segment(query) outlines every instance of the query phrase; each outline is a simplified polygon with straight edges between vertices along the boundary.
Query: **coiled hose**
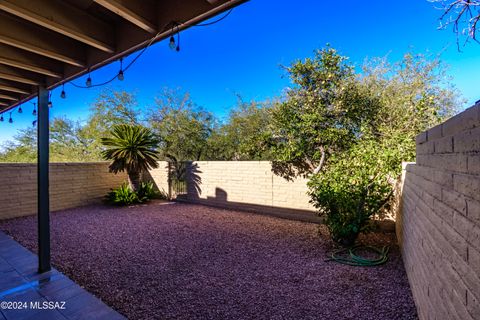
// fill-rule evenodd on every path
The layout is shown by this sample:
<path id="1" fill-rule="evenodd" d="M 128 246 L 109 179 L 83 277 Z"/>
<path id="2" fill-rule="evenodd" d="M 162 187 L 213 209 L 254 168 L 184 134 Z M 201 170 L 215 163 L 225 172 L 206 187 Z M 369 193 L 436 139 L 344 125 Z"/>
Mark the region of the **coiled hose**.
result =
<path id="1" fill-rule="evenodd" d="M 348 248 L 343 248 L 332 252 L 330 257 L 325 261 L 334 261 L 343 264 L 353 266 L 377 266 L 386 263 L 388 259 L 388 255 L 389 247 L 387 246 L 382 247 L 381 249 L 370 246 L 358 245 Z M 366 258 L 359 255 L 356 253 L 361 250 L 373 252 L 377 256 L 373 258 Z"/>

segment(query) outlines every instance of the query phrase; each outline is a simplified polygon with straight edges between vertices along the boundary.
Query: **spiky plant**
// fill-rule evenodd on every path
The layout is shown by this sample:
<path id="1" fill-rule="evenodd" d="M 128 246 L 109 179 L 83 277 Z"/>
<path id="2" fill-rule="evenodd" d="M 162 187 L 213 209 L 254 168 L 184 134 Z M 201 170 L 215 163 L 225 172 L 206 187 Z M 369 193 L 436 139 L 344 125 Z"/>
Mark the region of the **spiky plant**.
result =
<path id="1" fill-rule="evenodd" d="M 158 167 L 159 153 L 157 149 L 159 144 L 159 140 L 150 129 L 139 125 L 118 124 L 114 126 L 111 131 L 111 137 L 106 138 L 102 138 L 102 143 L 107 149 L 102 152 L 103 158 L 107 160 L 113 160 L 109 167 L 110 172 L 116 173 L 126 171 L 128 176 L 130 186 L 135 193 L 139 190 L 140 184 L 141 173 L 150 169 Z"/>

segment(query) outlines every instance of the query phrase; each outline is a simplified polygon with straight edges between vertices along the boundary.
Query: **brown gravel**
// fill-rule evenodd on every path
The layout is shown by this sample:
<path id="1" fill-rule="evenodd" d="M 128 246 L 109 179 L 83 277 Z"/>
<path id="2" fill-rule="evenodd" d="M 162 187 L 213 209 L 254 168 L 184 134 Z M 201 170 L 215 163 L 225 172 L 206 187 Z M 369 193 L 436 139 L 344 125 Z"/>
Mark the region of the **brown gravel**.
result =
<path id="1" fill-rule="evenodd" d="M 130 319 L 375 319 L 418 319 L 399 251 L 393 234 L 372 234 L 359 240 L 365 243 L 391 246 L 390 259 L 386 265 L 372 268 L 351 267 L 323 261 L 332 247 L 325 228 L 312 224 L 235 211 L 185 204 L 168 204 L 157 202 L 147 205 L 121 208 L 98 205 L 62 211 L 52 214 L 52 257 L 54 266 Z M 32 216 L 0 222 L 0 228 L 31 250 L 36 250 L 36 218 Z"/>

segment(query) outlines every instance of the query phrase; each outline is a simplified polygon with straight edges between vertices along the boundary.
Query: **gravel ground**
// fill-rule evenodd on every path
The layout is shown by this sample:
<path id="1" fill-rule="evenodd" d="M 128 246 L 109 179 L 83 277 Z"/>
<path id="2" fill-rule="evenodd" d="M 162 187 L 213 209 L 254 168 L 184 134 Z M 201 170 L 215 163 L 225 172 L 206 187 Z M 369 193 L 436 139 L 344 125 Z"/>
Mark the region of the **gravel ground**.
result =
<path id="1" fill-rule="evenodd" d="M 52 259 L 55 267 L 130 319 L 364 319 L 418 319 L 394 234 L 374 234 L 360 238 L 361 242 L 378 246 L 391 245 L 390 259 L 386 265 L 372 268 L 350 267 L 325 261 L 325 256 L 332 248 L 325 227 L 248 213 L 187 204 L 169 204 L 157 202 L 147 205 L 123 208 L 99 205 L 66 210 L 52 214 Z M 36 251 L 36 218 L 32 216 L 0 222 L 0 228 L 29 249 Z"/>

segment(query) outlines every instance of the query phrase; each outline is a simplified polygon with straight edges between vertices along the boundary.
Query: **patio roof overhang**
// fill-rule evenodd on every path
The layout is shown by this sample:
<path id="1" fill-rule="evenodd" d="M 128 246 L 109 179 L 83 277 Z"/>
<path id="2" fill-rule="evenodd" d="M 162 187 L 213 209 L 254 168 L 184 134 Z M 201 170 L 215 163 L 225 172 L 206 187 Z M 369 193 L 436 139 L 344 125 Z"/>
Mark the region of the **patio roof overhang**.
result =
<path id="1" fill-rule="evenodd" d="M 0 112 L 7 111 L 37 96 L 39 84 L 49 90 L 145 47 L 151 42 L 161 41 L 172 34 L 234 7 L 248 0 L 141 0 L 0 0 Z"/>
<path id="2" fill-rule="evenodd" d="M 49 90 L 112 62 L 222 12 L 230 9 L 248 0 L 61 0 L 0 0 L 0 113 L 7 111 L 33 98 L 38 97 L 37 129 L 38 203 L 38 271 L 42 273 L 50 270 L 49 160 Z"/>

